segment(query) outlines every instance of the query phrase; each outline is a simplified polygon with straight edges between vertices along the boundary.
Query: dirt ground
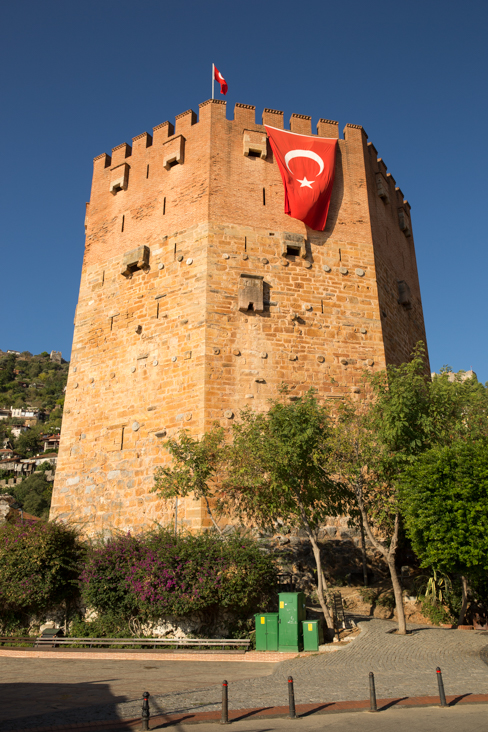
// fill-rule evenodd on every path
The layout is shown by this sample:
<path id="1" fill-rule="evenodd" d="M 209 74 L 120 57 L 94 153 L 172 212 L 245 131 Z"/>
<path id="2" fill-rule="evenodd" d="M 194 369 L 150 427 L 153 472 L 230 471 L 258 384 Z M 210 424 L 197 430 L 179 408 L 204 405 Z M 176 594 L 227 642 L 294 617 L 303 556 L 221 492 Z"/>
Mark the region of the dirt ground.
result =
<path id="1" fill-rule="evenodd" d="M 333 591 L 340 591 L 346 614 L 366 616 L 381 619 L 397 620 L 395 609 L 386 603 L 391 596 L 391 585 L 387 582 L 377 582 L 369 587 L 359 586 L 337 588 Z M 420 612 L 420 603 L 417 603 L 413 597 L 404 600 L 405 613 L 407 622 L 432 625 L 431 621 Z"/>

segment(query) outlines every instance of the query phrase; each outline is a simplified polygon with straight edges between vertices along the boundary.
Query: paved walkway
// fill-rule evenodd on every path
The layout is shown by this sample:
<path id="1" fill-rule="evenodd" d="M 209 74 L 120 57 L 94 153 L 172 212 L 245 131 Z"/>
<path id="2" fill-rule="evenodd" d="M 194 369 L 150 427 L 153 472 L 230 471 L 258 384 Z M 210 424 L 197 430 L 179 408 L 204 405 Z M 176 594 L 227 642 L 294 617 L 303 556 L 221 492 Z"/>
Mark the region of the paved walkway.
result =
<path id="1" fill-rule="evenodd" d="M 488 645 L 488 635 L 483 632 L 448 630 L 416 626 L 407 637 L 388 633 L 396 627 L 388 621 L 372 620 L 359 623 L 363 632 L 348 646 L 335 653 L 318 654 L 307 658 L 299 658 L 274 665 L 241 663 L 233 676 L 230 662 L 207 670 L 211 664 L 184 662 L 139 662 L 138 674 L 124 681 L 122 692 L 120 678 L 134 662 L 96 661 L 96 673 L 92 662 L 60 660 L 24 659 L 0 660 L 0 676 L 4 691 L 0 703 L 18 691 L 19 673 L 23 678 L 22 698 L 27 699 L 35 692 L 37 700 L 37 713 L 21 709 L 0 723 L 0 730 L 26 729 L 43 726 L 136 717 L 140 715 L 142 690 L 151 692 L 151 715 L 196 711 L 214 711 L 220 708 L 222 678 L 229 679 L 229 708 L 233 710 L 287 705 L 287 676 L 294 677 L 297 704 L 349 700 L 365 700 L 368 696 L 368 673 L 374 671 L 378 698 L 433 696 L 437 694 L 436 666 L 441 666 L 447 695 L 488 694 L 488 666 L 483 660 L 483 651 Z M 51 694 L 58 684 L 64 695 L 76 697 L 64 706 L 59 698 L 58 708 L 43 706 L 42 697 L 50 686 Z M 67 666 L 67 673 L 62 685 L 59 681 L 50 684 L 52 664 Z M 198 682 L 194 675 L 197 665 L 199 670 Z M 77 703 L 76 695 L 82 692 L 82 699 Z"/>

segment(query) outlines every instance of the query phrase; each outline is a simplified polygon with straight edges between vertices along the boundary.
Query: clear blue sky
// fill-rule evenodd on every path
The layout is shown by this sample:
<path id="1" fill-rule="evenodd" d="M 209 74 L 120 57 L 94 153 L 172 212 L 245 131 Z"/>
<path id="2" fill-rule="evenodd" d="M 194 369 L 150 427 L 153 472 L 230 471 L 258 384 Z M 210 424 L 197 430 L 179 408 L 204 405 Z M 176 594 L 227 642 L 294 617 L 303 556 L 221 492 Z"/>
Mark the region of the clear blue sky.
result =
<path id="1" fill-rule="evenodd" d="M 2 143 L 0 190 L 0 347 L 31 351 L 60 350 L 69 358 L 84 244 L 84 212 L 90 189 L 93 157 L 193 107 L 210 97 L 211 62 L 215 63 L 229 82 L 228 116 L 237 102 L 256 105 L 259 116 L 264 106 L 313 116 L 313 126 L 322 117 L 362 125 L 410 202 L 432 370 L 449 363 L 455 370 L 473 368 L 483 382 L 488 380 L 487 295 L 487 57 L 488 3 L 423 0 L 377 2 L 271 1 L 225 2 L 214 0 L 167 3 L 162 0 L 17 0 L 2 5 L 1 59 L 2 79 L 0 127 Z"/>

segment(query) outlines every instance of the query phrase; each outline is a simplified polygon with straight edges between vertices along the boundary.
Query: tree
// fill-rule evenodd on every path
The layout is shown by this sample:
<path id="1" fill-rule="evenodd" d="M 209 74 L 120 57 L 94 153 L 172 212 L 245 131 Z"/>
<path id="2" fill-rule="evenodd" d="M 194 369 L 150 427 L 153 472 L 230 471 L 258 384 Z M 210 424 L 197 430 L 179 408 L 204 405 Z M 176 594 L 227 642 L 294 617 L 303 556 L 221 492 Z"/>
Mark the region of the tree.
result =
<path id="1" fill-rule="evenodd" d="M 420 342 L 415 349 L 409 362 L 366 376 L 370 389 L 370 400 L 354 405 L 347 403 L 340 409 L 334 436 L 334 460 L 341 479 L 353 490 L 368 538 L 376 549 L 382 553 L 389 568 L 394 594 L 400 633 L 406 632 L 402 592 L 395 561 L 401 529 L 402 513 L 398 489 L 403 476 L 428 450 L 450 444 L 455 439 L 475 439 L 488 434 L 488 390 L 473 377 L 466 379 L 460 374 L 453 377 L 449 367 L 444 367 L 439 375 L 431 379 L 425 369 L 425 349 Z"/>
<path id="2" fill-rule="evenodd" d="M 333 438 L 334 448 L 332 455 L 339 477 L 353 492 L 357 509 L 360 513 L 365 531 L 371 543 L 383 556 L 389 569 L 396 606 L 399 634 L 407 633 L 401 585 L 396 567 L 396 559 L 401 527 L 401 512 L 398 499 L 397 480 L 405 468 L 427 445 L 432 432 L 429 393 L 430 377 L 426 374 L 423 345 L 419 343 L 409 362 L 364 376 L 369 383 L 370 399 L 362 403 L 346 403 L 340 408 Z"/>
<path id="3" fill-rule="evenodd" d="M 217 488 L 219 473 L 222 465 L 224 450 L 224 430 L 216 424 L 199 439 L 193 438 L 187 430 L 181 431 L 176 439 L 170 439 L 165 442 L 165 446 L 174 460 L 170 467 L 162 466 L 155 471 L 155 485 L 152 490 L 166 500 L 179 497 L 185 497 L 193 493 L 194 499 L 204 499 L 210 520 L 217 531 L 222 533 L 212 513 L 211 504 Z"/>
<path id="4" fill-rule="evenodd" d="M 476 441 L 457 440 L 449 446 L 434 447 L 422 455 L 405 471 L 400 484 L 402 503 L 407 531 L 413 547 L 424 567 L 430 566 L 439 571 L 446 573 L 454 572 L 461 575 L 463 592 L 462 605 L 458 622 L 462 624 L 467 608 L 469 578 L 477 579 L 488 571 L 488 442 L 482 438 Z"/>
<path id="5" fill-rule="evenodd" d="M 330 430 L 329 413 L 317 400 L 312 390 L 296 401 L 290 403 L 286 389 L 280 399 L 271 402 L 270 410 L 265 414 L 255 413 L 248 409 L 241 412 L 240 421 L 234 424 L 232 432 L 233 441 L 227 452 L 227 473 L 219 503 L 219 508 L 230 512 L 247 522 L 251 522 L 263 528 L 275 529 L 278 520 L 304 530 L 311 544 L 316 564 L 318 598 L 328 626 L 333 629 L 333 621 L 324 598 L 326 586 L 318 543 L 318 529 L 325 517 L 343 513 L 346 504 L 343 486 L 333 480 L 323 469 L 328 446 L 327 440 Z"/>
<path id="6" fill-rule="evenodd" d="M 42 449 L 43 444 L 40 435 L 40 427 L 34 427 L 25 432 L 21 432 L 18 438 L 16 439 L 14 448 L 16 452 L 24 458 L 33 456 L 39 453 Z"/>
<path id="7" fill-rule="evenodd" d="M 13 488 L 13 494 L 16 499 L 24 511 L 37 517 L 48 519 L 52 493 L 52 484 L 46 480 L 44 472 L 40 473 L 34 473 Z"/>
<path id="8" fill-rule="evenodd" d="M 396 567 L 396 554 L 398 547 L 400 531 L 400 513 L 396 493 L 394 464 L 386 447 L 381 441 L 371 424 L 375 405 L 346 402 L 340 406 L 332 438 L 333 450 L 324 470 L 335 472 L 337 479 L 345 484 L 354 498 L 354 502 L 349 509 L 350 514 L 359 513 L 362 527 L 372 545 L 384 558 L 389 570 L 394 594 L 398 623 L 398 633 L 406 634 L 406 625 L 401 584 Z"/>

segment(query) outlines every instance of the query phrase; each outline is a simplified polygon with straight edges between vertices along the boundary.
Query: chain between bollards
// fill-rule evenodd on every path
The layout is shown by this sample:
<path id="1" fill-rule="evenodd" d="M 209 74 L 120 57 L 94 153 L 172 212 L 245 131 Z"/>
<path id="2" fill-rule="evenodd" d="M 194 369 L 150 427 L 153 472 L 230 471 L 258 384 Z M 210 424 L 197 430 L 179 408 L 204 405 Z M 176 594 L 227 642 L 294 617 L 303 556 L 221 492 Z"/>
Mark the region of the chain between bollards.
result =
<path id="1" fill-rule="evenodd" d="M 289 675 L 288 680 L 288 684 L 289 706 L 289 717 L 293 719 L 296 718 L 295 699 L 294 692 L 294 688 L 293 677 Z"/>
<path id="2" fill-rule="evenodd" d="M 440 707 L 446 707 L 448 706 L 445 695 L 444 687 L 441 670 L 438 666 L 436 669 L 436 671 L 440 702 Z"/>
<path id="3" fill-rule="evenodd" d="M 374 673 L 370 671 L 369 676 L 369 680 L 370 702 L 370 712 L 378 712 L 377 706 L 376 693 L 375 686 Z"/>
<path id="4" fill-rule="evenodd" d="M 229 724 L 228 715 L 228 683 L 225 679 L 222 684 L 222 707 L 221 724 Z"/>
<path id="5" fill-rule="evenodd" d="M 149 729 L 149 720 L 150 716 L 149 703 L 149 696 L 150 696 L 149 692 L 143 692 L 142 715 L 142 728 L 143 732 L 147 732 Z"/>

